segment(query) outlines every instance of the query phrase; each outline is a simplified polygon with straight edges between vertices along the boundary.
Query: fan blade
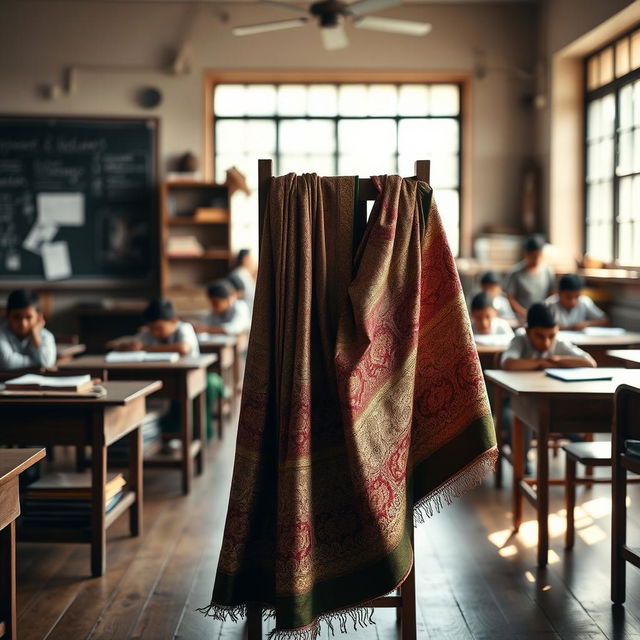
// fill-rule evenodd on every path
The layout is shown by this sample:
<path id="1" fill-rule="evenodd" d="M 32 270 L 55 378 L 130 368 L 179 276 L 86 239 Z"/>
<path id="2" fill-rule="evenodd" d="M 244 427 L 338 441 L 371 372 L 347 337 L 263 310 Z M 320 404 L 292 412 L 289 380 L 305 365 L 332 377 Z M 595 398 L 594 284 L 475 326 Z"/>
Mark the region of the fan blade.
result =
<path id="1" fill-rule="evenodd" d="M 378 11 L 383 9 L 401 4 L 401 0 L 357 0 L 356 2 L 346 5 L 346 11 L 350 14 L 358 16 Z"/>
<path id="2" fill-rule="evenodd" d="M 304 15 L 308 15 L 308 9 L 300 7 L 296 5 L 279 2 L 275 0 L 261 0 L 258 4 L 258 6 L 265 6 Z"/>
<path id="3" fill-rule="evenodd" d="M 320 29 L 323 46 L 327 50 L 335 50 L 347 47 L 348 45 L 348 39 L 345 32 L 343 24 L 337 24 L 336 26 L 326 27 L 321 27 Z"/>
<path id="4" fill-rule="evenodd" d="M 356 28 L 416 36 L 423 36 L 430 32 L 432 28 L 432 24 L 407 20 L 386 18 L 374 16 L 365 16 L 354 20 L 352 25 Z"/>
<path id="5" fill-rule="evenodd" d="M 231 31 L 235 36 L 242 36 L 251 35 L 286 29 L 293 28 L 305 25 L 309 19 L 306 18 L 295 18 L 291 19 L 259 24 L 233 27 Z"/>

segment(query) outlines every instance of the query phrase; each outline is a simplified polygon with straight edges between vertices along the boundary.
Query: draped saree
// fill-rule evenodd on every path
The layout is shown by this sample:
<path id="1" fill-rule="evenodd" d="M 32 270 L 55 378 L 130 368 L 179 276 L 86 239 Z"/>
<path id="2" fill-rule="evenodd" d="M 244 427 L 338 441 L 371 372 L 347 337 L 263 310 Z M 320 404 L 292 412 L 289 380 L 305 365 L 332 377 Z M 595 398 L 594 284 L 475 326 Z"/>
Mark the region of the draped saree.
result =
<path id="1" fill-rule="evenodd" d="M 487 397 L 456 269 L 430 189 L 425 183 L 390 175 L 374 178 L 379 193 L 358 247 L 353 247 L 354 208 L 357 201 L 358 178 L 291 174 L 273 179 L 263 228 L 258 279 L 240 415 L 234 471 L 223 542 L 211 604 L 202 611 L 218 619 L 237 619 L 249 604 L 258 604 L 275 615 L 275 639 L 313 640 L 319 636 L 319 621 L 339 620 L 342 629 L 347 615 L 364 625 L 369 618 L 360 607 L 400 585 L 412 567 L 411 526 L 474 485 L 494 466 L 497 453 Z"/>

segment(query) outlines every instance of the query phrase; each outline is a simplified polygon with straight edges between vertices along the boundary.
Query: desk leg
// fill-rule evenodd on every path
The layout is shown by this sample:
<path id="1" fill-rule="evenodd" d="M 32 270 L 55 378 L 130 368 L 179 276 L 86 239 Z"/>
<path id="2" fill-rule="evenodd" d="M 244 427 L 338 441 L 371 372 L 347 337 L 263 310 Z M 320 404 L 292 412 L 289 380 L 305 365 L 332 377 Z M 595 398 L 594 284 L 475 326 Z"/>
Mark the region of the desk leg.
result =
<path id="1" fill-rule="evenodd" d="M 197 437 L 199 438 L 201 447 L 196 459 L 197 468 L 197 472 L 199 475 L 203 473 L 205 461 L 205 451 L 207 443 L 206 426 L 206 421 L 205 398 L 206 389 L 197 397 L 197 422 L 198 428 Z"/>
<path id="2" fill-rule="evenodd" d="M 550 425 L 550 415 L 548 403 L 541 401 L 538 411 L 537 456 L 537 485 L 536 489 L 537 501 L 538 535 L 538 567 L 546 567 L 548 559 L 549 539 L 548 521 L 549 513 L 549 459 L 548 448 Z"/>
<path id="3" fill-rule="evenodd" d="M 4 623 L 5 635 L 1 636 L 9 640 L 17 640 L 16 619 L 16 575 L 15 554 L 16 550 L 15 537 L 15 521 L 13 521 L 0 531 L 0 567 L 2 567 L 0 574 L 0 623 Z"/>
<path id="4" fill-rule="evenodd" d="M 129 469 L 129 485 L 131 490 L 135 492 L 136 498 L 129 510 L 130 526 L 130 534 L 135 537 L 141 535 L 143 531 L 142 509 L 143 505 L 143 467 L 142 428 L 139 426 L 129 434 L 129 446 L 130 450 Z"/>
<path id="5" fill-rule="evenodd" d="M 181 470 L 182 476 L 182 491 L 185 495 L 190 492 L 193 473 L 193 459 L 191 455 L 193 424 L 192 400 L 189 398 L 185 388 L 181 395 L 182 399 L 181 406 L 181 429 L 182 451 L 182 466 Z"/>
<path id="6" fill-rule="evenodd" d="M 501 390 L 497 385 L 489 384 L 488 387 L 491 394 L 494 413 L 494 423 L 498 453 L 494 482 L 495 488 L 502 488 L 503 482 L 502 456 L 503 446 L 503 394 Z"/>
<path id="7" fill-rule="evenodd" d="M 93 424 L 92 465 L 92 506 L 91 529 L 91 573 L 95 577 L 104 575 L 106 564 L 106 534 L 105 501 L 106 463 L 107 459 L 102 426 L 102 417 L 100 415 L 99 424 Z"/>
<path id="8" fill-rule="evenodd" d="M 518 417 L 514 415 L 512 421 L 511 446 L 512 452 L 511 452 L 513 472 L 513 491 L 512 514 L 514 531 L 518 531 L 522 522 L 523 504 L 522 506 L 523 498 L 521 484 L 524 474 L 524 426 L 522 422 Z"/>

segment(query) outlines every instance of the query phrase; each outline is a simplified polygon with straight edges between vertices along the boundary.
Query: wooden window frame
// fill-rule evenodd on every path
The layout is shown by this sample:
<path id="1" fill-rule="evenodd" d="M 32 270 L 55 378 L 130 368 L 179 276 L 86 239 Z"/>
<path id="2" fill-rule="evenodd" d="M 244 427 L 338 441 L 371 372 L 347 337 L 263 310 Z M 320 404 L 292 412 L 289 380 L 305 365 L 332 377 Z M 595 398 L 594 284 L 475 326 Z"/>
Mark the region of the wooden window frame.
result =
<path id="1" fill-rule="evenodd" d="M 203 171 L 205 179 L 214 181 L 214 148 L 213 88 L 216 84 L 289 83 L 309 84 L 318 83 L 336 84 L 343 83 L 366 83 L 387 84 L 418 83 L 439 83 L 456 84 L 460 87 L 461 97 L 460 112 L 461 136 L 460 161 L 461 173 L 459 183 L 460 204 L 459 237 L 459 257 L 471 257 L 472 253 L 471 169 L 472 163 L 472 104 L 471 100 L 472 74 L 463 72 L 445 72 L 379 71 L 208 71 L 203 74 Z"/>

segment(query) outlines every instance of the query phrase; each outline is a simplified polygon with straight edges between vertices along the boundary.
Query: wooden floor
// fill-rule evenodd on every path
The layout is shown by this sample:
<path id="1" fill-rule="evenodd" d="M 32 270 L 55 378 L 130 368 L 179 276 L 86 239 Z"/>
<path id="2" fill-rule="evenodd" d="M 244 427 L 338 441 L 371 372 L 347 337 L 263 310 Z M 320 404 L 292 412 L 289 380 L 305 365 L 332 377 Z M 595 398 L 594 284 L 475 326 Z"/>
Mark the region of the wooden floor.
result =
<path id="1" fill-rule="evenodd" d="M 535 568 L 535 523 L 528 521 L 516 537 L 509 530 L 510 488 L 495 491 L 489 481 L 417 529 L 418 638 L 461 640 L 475 639 L 502 640 L 563 638 L 569 640 L 640 638 L 640 572 L 629 568 L 627 607 L 613 611 L 609 599 L 609 487 L 603 484 L 589 491 L 579 490 L 579 503 L 583 505 L 575 549 L 570 555 L 563 551 L 562 489 L 554 488 L 552 506 L 558 510 L 552 521 L 552 564 L 543 572 Z M 78 545 L 18 544 L 18 627 L 20 640 L 143 639 L 229 640 L 243 638 L 243 624 L 218 623 L 194 611 L 208 603 L 220 544 L 233 458 L 233 435 L 228 429 L 224 444 L 210 453 L 207 473 L 197 481 L 190 497 L 179 494 L 179 473 L 157 470 L 145 472 L 145 534 L 139 540 L 127 537 L 125 517 L 109 531 L 107 574 L 98 580 L 89 578 L 89 547 Z M 393 611 L 380 609 L 375 615 L 376 625 L 347 635 L 355 640 L 396 639 Z M 639 490 L 632 488 L 630 542 L 640 541 Z M 533 511 L 527 506 L 526 517 L 533 518 Z M 324 629 L 322 639 L 331 637 Z"/>

